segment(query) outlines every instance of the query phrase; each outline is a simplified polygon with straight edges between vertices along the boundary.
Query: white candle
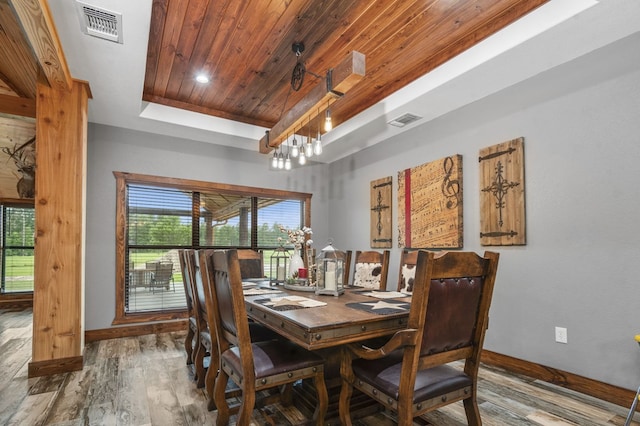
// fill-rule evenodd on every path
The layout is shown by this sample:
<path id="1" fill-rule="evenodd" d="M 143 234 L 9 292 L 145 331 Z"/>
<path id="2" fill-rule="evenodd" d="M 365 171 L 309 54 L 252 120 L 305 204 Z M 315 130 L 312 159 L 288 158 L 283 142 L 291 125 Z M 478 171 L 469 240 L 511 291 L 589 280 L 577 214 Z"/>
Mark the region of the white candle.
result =
<path id="1" fill-rule="evenodd" d="M 337 289 L 336 285 L 335 268 L 335 264 L 333 263 L 327 263 L 326 265 L 325 278 L 325 289 L 332 291 L 336 291 Z"/>
<path id="2" fill-rule="evenodd" d="M 285 267 L 283 266 L 278 266 L 277 271 L 277 280 L 279 281 L 283 281 L 285 278 Z"/>

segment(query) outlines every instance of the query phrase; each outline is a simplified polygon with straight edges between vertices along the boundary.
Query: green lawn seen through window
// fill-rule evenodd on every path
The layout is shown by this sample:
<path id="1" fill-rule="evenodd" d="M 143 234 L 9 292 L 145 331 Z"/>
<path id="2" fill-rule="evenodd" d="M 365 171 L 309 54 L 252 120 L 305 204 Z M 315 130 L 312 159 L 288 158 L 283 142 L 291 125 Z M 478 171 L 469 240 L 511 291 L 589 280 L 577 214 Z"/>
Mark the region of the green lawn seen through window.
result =
<path id="1" fill-rule="evenodd" d="M 33 291 L 34 281 L 33 273 L 34 269 L 34 255 L 7 255 L 5 258 L 6 266 L 5 264 L 4 289 L 5 293 L 20 292 L 24 292 Z"/>

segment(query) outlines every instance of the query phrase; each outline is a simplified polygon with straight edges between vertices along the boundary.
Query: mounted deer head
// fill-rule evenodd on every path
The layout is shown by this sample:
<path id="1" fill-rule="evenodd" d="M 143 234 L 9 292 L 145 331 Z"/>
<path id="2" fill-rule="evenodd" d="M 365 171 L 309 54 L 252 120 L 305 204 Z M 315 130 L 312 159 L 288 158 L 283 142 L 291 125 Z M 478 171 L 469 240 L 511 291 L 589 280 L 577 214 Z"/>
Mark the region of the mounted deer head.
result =
<path id="1" fill-rule="evenodd" d="M 23 144 L 18 147 L 16 143 L 12 149 L 3 146 L 2 151 L 9 156 L 9 158 L 13 160 L 16 167 L 21 176 L 18 181 L 17 186 L 17 191 L 21 199 L 22 198 L 34 198 L 35 194 L 35 169 L 36 169 L 34 152 L 35 136 Z"/>

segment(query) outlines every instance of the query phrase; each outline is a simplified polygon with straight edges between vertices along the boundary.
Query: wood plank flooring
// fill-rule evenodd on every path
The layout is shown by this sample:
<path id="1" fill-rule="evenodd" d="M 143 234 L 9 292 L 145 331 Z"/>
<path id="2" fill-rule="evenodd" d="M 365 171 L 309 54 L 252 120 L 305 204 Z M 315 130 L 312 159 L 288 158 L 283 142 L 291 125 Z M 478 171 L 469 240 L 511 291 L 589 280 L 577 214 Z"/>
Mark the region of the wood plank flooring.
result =
<path id="1" fill-rule="evenodd" d="M 190 368 L 185 365 L 184 333 L 167 333 L 92 342 L 85 348 L 85 366 L 82 371 L 30 379 L 26 376 L 31 354 L 31 310 L 0 310 L 0 425 L 202 425 L 215 423 L 216 412 L 207 412 L 204 391 L 196 388 Z M 615 405 L 547 383 L 483 366 L 480 371 L 479 400 L 483 424 L 487 426 L 520 425 L 567 426 L 623 425 L 628 408 Z M 254 411 L 252 425 L 267 426 L 300 424 L 308 420 L 295 408 L 274 404 Z M 445 426 L 467 425 L 462 404 L 457 403 L 428 415 L 415 424 Z M 393 416 L 380 412 L 354 422 L 359 426 L 394 425 Z"/>

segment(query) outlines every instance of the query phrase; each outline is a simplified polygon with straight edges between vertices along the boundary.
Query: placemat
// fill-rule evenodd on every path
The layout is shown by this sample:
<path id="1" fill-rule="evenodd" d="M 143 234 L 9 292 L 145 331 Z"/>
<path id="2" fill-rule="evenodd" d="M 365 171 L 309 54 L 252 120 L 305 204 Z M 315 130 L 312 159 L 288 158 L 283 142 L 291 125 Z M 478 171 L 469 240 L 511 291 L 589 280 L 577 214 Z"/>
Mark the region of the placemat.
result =
<path id="1" fill-rule="evenodd" d="M 381 315 L 386 315 L 410 311 L 410 302 L 404 302 L 392 300 L 380 300 L 373 302 L 355 302 L 346 304 L 348 307 L 373 313 Z"/>
<path id="2" fill-rule="evenodd" d="M 282 293 L 282 291 L 281 290 L 271 289 L 253 288 L 243 289 L 243 294 L 246 296 L 254 295 L 273 294 Z"/>
<path id="3" fill-rule="evenodd" d="M 394 299 L 399 298 L 410 297 L 411 295 L 396 291 L 390 291 L 368 290 L 363 291 L 358 291 L 359 294 L 380 299 Z"/>
<path id="4" fill-rule="evenodd" d="M 255 300 L 255 302 L 261 304 L 274 310 L 281 311 L 309 308 L 314 307 L 325 306 L 327 303 L 299 296 L 286 296 L 284 297 L 278 297 L 259 299 Z"/>

